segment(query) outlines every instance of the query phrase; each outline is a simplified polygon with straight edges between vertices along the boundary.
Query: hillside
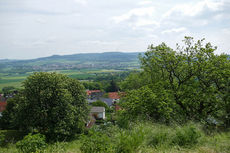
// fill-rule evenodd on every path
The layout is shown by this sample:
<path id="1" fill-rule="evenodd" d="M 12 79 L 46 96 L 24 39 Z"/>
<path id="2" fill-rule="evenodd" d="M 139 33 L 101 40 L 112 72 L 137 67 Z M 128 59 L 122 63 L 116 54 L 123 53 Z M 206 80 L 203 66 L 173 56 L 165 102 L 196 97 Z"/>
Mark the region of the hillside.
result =
<path id="1" fill-rule="evenodd" d="M 79 69 L 85 68 L 90 69 L 118 69 L 137 68 L 139 64 L 138 63 L 138 54 L 140 53 L 133 53 L 111 52 L 107 52 L 105 53 L 87 53 L 83 54 L 65 55 L 61 56 L 59 55 L 55 55 L 48 57 L 34 59 L 28 60 L 0 60 L 0 72 L 3 73 L 15 72 L 22 73 L 34 71 L 47 71 L 58 70 Z"/>
<path id="2" fill-rule="evenodd" d="M 105 53 L 92 53 L 82 54 L 66 55 L 62 56 L 58 55 L 54 55 L 49 57 L 40 58 L 28 60 L 10 60 L 8 59 L 0 60 L 0 91 L 4 87 L 10 86 L 19 87 L 21 86 L 21 82 L 26 79 L 26 77 L 32 74 L 32 72 L 42 71 L 51 72 L 49 71 L 65 74 L 72 78 L 83 80 L 90 80 L 100 76 L 110 75 L 112 73 L 119 73 L 130 70 L 137 69 L 139 68 L 139 64 L 138 55 L 141 53 L 132 53 L 110 52 Z"/>

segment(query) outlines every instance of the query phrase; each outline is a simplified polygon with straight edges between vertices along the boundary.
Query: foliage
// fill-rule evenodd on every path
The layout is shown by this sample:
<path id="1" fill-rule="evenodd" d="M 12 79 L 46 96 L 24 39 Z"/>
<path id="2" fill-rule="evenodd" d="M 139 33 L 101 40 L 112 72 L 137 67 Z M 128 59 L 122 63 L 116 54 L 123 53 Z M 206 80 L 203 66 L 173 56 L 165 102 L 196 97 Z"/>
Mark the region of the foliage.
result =
<path id="1" fill-rule="evenodd" d="M 75 153 L 84 152 L 80 150 L 84 143 L 82 143 L 85 137 L 91 145 L 91 146 L 96 148 L 92 142 L 91 144 L 91 137 L 94 133 L 90 132 L 97 132 L 98 136 L 97 139 L 93 139 L 93 142 L 100 139 L 99 135 L 103 135 L 102 139 L 107 140 L 108 138 L 108 146 L 110 146 L 110 149 L 108 149 L 108 152 L 114 152 L 118 151 L 121 146 L 119 146 L 122 133 L 124 137 L 129 137 L 124 139 L 128 141 L 123 143 L 128 144 L 132 141 L 130 137 L 135 138 L 136 137 L 132 135 L 136 135 L 141 130 L 144 136 L 143 141 L 135 140 L 142 143 L 131 143 L 135 144 L 139 147 L 131 146 L 139 149 L 137 149 L 132 152 L 142 152 L 151 153 L 155 152 L 176 153 L 195 152 L 200 153 L 215 153 L 219 152 L 224 153 L 228 153 L 230 148 L 230 133 L 229 131 L 214 133 L 206 135 L 205 131 L 199 130 L 200 125 L 194 124 L 189 124 L 184 126 L 178 125 L 172 125 L 168 126 L 164 124 L 159 124 L 148 122 L 142 122 L 140 121 L 136 123 L 132 123 L 131 128 L 127 129 L 121 129 L 116 126 L 110 125 L 106 127 L 96 126 L 89 130 L 90 134 L 81 137 L 76 140 L 67 142 L 60 142 L 48 144 L 44 152 L 49 153 L 61 153 L 68 152 Z M 176 135 L 177 131 L 180 131 L 180 129 L 184 129 L 186 127 L 193 127 L 202 135 L 197 139 L 198 143 L 189 145 L 181 146 L 177 144 L 172 143 L 172 141 Z M 8 147 L 0 147 L 0 153 L 17 153 L 16 145 L 10 143 Z M 127 148 L 131 145 L 126 146 L 122 146 L 122 148 Z M 166 135 L 166 140 L 164 139 Z M 106 153 L 106 151 L 102 152 Z M 142 137 L 139 138 L 142 139 Z"/>
<path id="2" fill-rule="evenodd" d="M 170 98 L 167 97 L 167 92 L 155 93 L 152 89 L 147 86 L 145 86 L 141 88 L 136 90 L 132 90 L 128 92 L 126 97 L 122 99 L 123 103 L 120 105 L 125 109 L 126 113 L 125 116 L 130 116 L 131 119 L 135 119 L 135 117 L 141 116 L 147 119 L 153 118 L 157 121 L 165 121 L 169 120 L 171 115 L 172 115 L 172 108 Z"/>
<path id="3" fill-rule="evenodd" d="M 106 90 L 108 92 L 116 92 L 120 89 L 119 88 L 115 80 L 113 79 L 112 79 L 109 85 Z"/>
<path id="4" fill-rule="evenodd" d="M 148 145 L 150 145 L 154 147 L 158 146 L 159 145 L 166 144 L 168 139 L 168 133 L 164 131 L 159 131 L 161 132 L 155 133 L 152 135 L 151 134 L 151 138 L 148 139 L 150 139 L 148 143 Z"/>
<path id="5" fill-rule="evenodd" d="M 25 134 L 26 133 L 15 130 L 1 130 L 0 133 L 0 146 L 6 146 L 10 144 L 10 143 L 14 143 L 17 142 L 17 141 L 22 139 Z"/>
<path id="6" fill-rule="evenodd" d="M 125 100 L 129 103 L 125 105 L 125 109 L 127 112 L 131 111 L 133 116 L 145 114 L 145 118 L 167 121 L 172 121 L 172 119 L 179 122 L 185 122 L 189 120 L 195 120 L 199 121 L 207 119 L 209 116 L 223 120 L 226 126 L 230 126 L 229 114 L 229 91 L 230 61 L 227 55 L 222 54 L 220 55 L 215 55 L 214 52 L 217 49 L 209 43 L 204 44 L 204 39 L 194 42 L 193 38 L 189 37 L 185 37 L 184 44 L 186 44 L 182 47 L 178 45 L 176 50 L 174 50 L 163 43 L 157 46 L 150 45 L 148 51 L 142 56 L 140 56 L 141 66 L 144 71 L 137 75 L 132 75 L 126 79 L 123 88 L 134 89 L 134 90 L 130 92 Z M 143 80 L 143 84 L 138 83 L 142 81 L 137 77 L 142 75 L 143 73 L 147 79 Z M 137 86 L 135 86 L 134 80 L 137 80 Z"/>
<path id="7" fill-rule="evenodd" d="M 20 92 L 13 98 L 11 98 L 7 100 L 7 103 L 6 110 L 2 112 L 2 117 L 0 119 L 0 128 L 3 129 L 18 129 L 19 127 L 20 121 L 16 120 L 20 117 L 18 116 L 19 112 L 19 105 L 21 101 L 24 101 L 24 97 L 20 94 L 22 93 Z"/>
<path id="8" fill-rule="evenodd" d="M 27 78 L 27 80 L 23 83 L 24 89 L 21 93 L 17 98 L 11 101 L 14 102 L 14 106 L 5 108 L 7 109 L 5 114 L 3 114 L 3 118 L 10 116 L 12 120 L 9 125 L 15 124 L 18 128 L 22 130 L 31 132 L 35 131 L 45 135 L 50 140 L 62 140 L 74 136 L 74 134 L 82 132 L 83 128 L 88 116 L 88 106 L 85 100 L 85 92 L 83 86 L 76 80 L 69 78 L 64 75 L 59 74 L 55 73 L 49 73 L 41 72 L 39 73 L 35 73 Z"/>
<path id="9" fill-rule="evenodd" d="M 98 106 L 105 107 L 105 108 L 107 112 L 108 107 L 109 108 L 107 104 L 99 100 L 96 101 L 90 104 L 93 106 Z"/>
<path id="10" fill-rule="evenodd" d="M 3 94 L 8 94 L 13 92 L 17 89 L 15 87 L 11 86 L 7 86 L 3 88 L 2 89 Z"/>
<path id="11" fill-rule="evenodd" d="M 84 136 L 80 139 L 82 139 L 82 144 L 81 148 L 80 148 L 82 152 L 87 153 L 101 153 L 99 152 L 107 153 L 112 152 L 112 143 L 110 141 L 109 137 L 106 135 L 99 132 L 94 131 L 90 131 L 90 132 L 88 136 Z"/>
<path id="12" fill-rule="evenodd" d="M 103 88 L 101 83 L 99 82 L 83 82 L 83 84 L 86 89 L 93 90 L 102 90 Z"/>
<path id="13" fill-rule="evenodd" d="M 54 144 L 50 144 L 45 150 L 44 152 L 49 153 L 66 153 L 67 146 L 67 142 L 55 142 Z"/>
<path id="14" fill-rule="evenodd" d="M 142 87 L 149 84 L 150 83 L 150 79 L 149 79 L 148 75 L 147 75 L 143 72 L 131 72 L 133 73 L 129 73 L 131 74 L 127 76 L 124 81 L 121 82 L 121 89 L 125 91 L 127 91 L 141 88 Z"/>
<path id="15" fill-rule="evenodd" d="M 119 153 L 129 153 L 138 152 L 138 150 L 140 150 L 142 143 L 143 145 L 145 132 L 141 129 L 143 128 L 135 128 L 130 132 L 125 130 L 120 132 L 117 138 L 117 143 L 115 149 L 116 151 L 114 152 Z"/>
<path id="16" fill-rule="evenodd" d="M 121 110 L 117 112 L 115 116 L 116 125 L 120 128 L 127 129 L 131 128 L 130 127 L 130 118 L 128 117 L 131 117 L 127 115 L 126 111 Z"/>
<path id="17" fill-rule="evenodd" d="M 172 142 L 174 145 L 185 146 L 192 146 L 198 143 L 198 140 L 201 136 L 201 132 L 195 127 L 191 125 L 187 126 L 185 126 L 181 128 L 177 128 L 175 134 L 172 138 Z"/>
<path id="18" fill-rule="evenodd" d="M 27 153 L 37 152 L 41 152 L 45 149 L 47 145 L 45 141 L 45 136 L 41 134 L 35 134 L 33 135 L 30 133 L 27 135 L 21 140 L 16 143 L 16 146 L 20 152 Z"/>

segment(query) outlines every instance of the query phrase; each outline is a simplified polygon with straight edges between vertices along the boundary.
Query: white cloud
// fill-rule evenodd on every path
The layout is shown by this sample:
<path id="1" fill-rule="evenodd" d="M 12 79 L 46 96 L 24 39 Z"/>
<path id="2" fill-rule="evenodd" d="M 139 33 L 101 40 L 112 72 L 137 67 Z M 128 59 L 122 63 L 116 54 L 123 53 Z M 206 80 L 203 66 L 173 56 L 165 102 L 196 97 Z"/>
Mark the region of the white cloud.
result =
<path id="1" fill-rule="evenodd" d="M 152 1 L 150 0 L 142 0 L 142 1 L 137 4 L 140 5 L 147 5 L 152 4 Z"/>
<path id="2" fill-rule="evenodd" d="M 138 27 L 150 25 L 154 25 L 159 26 L 160 23 L 151 19 L 138 19 L 136 23 L 135 24 L 136 27 Z"/>
<path id="3" fill-rule="evenodd" d="M 168 11 L 162 16 L 165 17 L 169 17 L 173 15 L 174 13 L 178 13 L 183 16 L 188 16 L 193 17 L 198 15 L 206 8 L 207 8 L 212 11 L 216 11 L 222 8 L 220 7 L 223 6 L 223 2 L 221 1 L 215 1 L 207 0 L 203 0 L 203 1 L 196 3 L 192 3 L 192 2 L 184 4 L 179 4 L 175 6 Z"/>
<path id="4" fill-rule="evenodd" d="M 153 7 L 145 7 L 141 8 L 136 8 L 131 10 L 127 13 L 124 14 L 120 16 L 116 16 L 112 18 L 115 23 L 119 23 L 130 19 L 133 17 L 151 17 L 155 11 L 155 8 Z"/>
<path id="5" fill-rule="evenodd" d="M 121 51 L 145 51 L 148 45 L 154 42 L 155 45 L 162 42 L 166 42 L 170 47 L 181 41 L 185 35 L 194 37 L 195 39 L 206 38 L 212 43 L 218 46 L 220 52 L 227 51 L 230 55 L 230 45 L 229 41 L 230 35 L 230 0 L 193 0 L 189 1 L 177 0 L 166 0 L 162 1 L 154 0 L 68 0 L 41 0 L 37 1 L 27 0 L 4 0 L 0 0 L 0 50 L 1 58 L 32 58 L 57 54 L 73 54 L 83 52 L 95 52 L 116 50 L 116 48 Z"/>
<path id="6" fill-rule="evenodd" d="M 184 27 L 179 27 L 181 28 L 174 28 L 162 31 L 161 33 L 164 34 L 171 33 L 175 33 L 182 32 L 188 30 Z"/>
<path id="7" fill-rule="evenodd" d="M 82 5 L 87 5 L 87 0 L 74 0 L 74 2 Z"/>
<path id="8" fill-rule="evenodd" d="M 42 18 L 38 18 L 37 17 L 36 22 L 43 24 L 47 23 L 46 22 L 46 20 Z"/>

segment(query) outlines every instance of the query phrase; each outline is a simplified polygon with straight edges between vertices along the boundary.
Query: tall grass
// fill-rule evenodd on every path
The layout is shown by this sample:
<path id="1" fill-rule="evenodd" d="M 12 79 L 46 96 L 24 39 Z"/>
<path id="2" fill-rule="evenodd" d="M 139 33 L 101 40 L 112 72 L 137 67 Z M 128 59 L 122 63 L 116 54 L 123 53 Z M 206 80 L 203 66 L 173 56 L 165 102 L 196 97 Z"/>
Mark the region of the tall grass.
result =
<path id="1" fill-rule="evenodd" d="M 211 135 L 207 135 L 203 130 L 200 125 L 194 124 L 189 124 L 181 126 L 175 125 L 168 126 L 164 125 L 151 123 L 147 122 L 139 122 L 137 123 L 131 123 L 128 129 L 119 127 L 111 124 L 107 126 L 103 125 L 98 125 L 89 130 L 88 134 L 83 134 L 85 135 L 79 137 L 75 140 L 70 142 L 58 142 L 54 144 L 49 144 L 47 148 L 45 149 L 44 153 L 112 153 L 168 153 L 224 153 L 230 153 L 230 132 L 215 133 Z M 0 148 L 0 153 L 14 153 L 18 152 L 14 144 L 9 144 L 8 147 Z"/>

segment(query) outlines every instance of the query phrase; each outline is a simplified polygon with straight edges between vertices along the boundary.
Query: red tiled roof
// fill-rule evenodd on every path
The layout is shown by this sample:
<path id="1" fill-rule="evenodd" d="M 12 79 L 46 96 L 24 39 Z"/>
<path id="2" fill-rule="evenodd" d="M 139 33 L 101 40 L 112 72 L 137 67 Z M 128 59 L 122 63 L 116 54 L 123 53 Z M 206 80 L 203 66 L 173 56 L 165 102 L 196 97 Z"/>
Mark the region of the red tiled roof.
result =
<path id="1" fill-rule="evenodd" d="M 5 102 L 0 102 L 0 112 L 4 111 L 6 108 L 7 103 Z"/>
<path id="2" fill-rule="evenodd" d="M 86 93 L 87 91 L 87 95 L 91 95 L 93 93 L 102 92 L 99 90 L 87 90 Z"/>
<path id="3" fill-rule="evenodd" d="M 109 92 L 108 95 L 109 93 L 109 98 L 114 99 L 120 99 L 120 94 L 119 96 L 118 92 Z"/>

